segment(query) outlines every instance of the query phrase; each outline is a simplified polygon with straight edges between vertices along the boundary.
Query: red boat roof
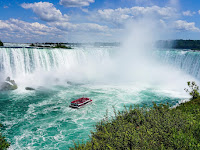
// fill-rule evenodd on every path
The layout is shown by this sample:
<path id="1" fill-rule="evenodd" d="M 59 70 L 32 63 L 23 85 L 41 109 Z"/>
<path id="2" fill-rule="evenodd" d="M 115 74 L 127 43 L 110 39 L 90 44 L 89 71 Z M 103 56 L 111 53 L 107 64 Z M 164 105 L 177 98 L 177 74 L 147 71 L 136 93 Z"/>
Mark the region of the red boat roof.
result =
<path id="1" fill-rule="evenodd" d="M 80 98 L 71 102 L 72 103 L 78 104 L 83 103 L 88 100 L 89 100 L 91 99 L 87 98 L 81 97 L 83 98 Z"/>

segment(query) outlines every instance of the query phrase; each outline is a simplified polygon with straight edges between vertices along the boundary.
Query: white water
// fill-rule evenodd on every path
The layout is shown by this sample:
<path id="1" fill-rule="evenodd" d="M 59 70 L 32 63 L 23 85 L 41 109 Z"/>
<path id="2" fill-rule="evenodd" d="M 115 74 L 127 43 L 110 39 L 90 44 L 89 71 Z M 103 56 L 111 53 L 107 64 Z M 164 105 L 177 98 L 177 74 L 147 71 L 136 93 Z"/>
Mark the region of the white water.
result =
<path id="1" fill-rule="evenodd" d="M 188 80 L 194 80 L 192 77 L 200 79 L 200 61 L 199 63 L 200 54 L 197 52 L 173 51 L 157 51 L 150 55 L 142 57 L 137 55 L 128 56 L 124 59 L 127 54 L 123 54 L 123 57 L 118 54 L 119 48 L 114 47 L 112 48 L 101 48 L 90 47 L 86 48 L 78 48 L 70 50 L 56 49 L 29 49 L 25 48 L 21 49 L 17 48 L 0 48 L 0 66 L 1 80 L 4 80 L 8 76 L 15 79 L 17 83 L 23 86 L 40 86 L 66 83 L 66 81 L 79 82 L 109 82 L 113 83 L 128 82 L 136 82 L 148 84 L 172 86 L 168 88 L 174 88 L 174 83 L 177 86 L 184 86 Z M 155 60 L 154 56 L 162 58 L 159 60 Z M 188 76 L 188 74 L 192 75 Z"/>
<path id="2" fill-rule="evenodd" d="M 17 48 L 0 48 L 0 66 L 1 80 L 5 80 L 6 77 L 9 76 L 14 79 L 21 89 L 27 86 L 36 88 L 40 86 L 48 87 L 52 85 L 66 85 L 68 81 L 78 83 L 84 83 L 107 84 L 116 85 L 133 83 L 139 85 L 145 85 L 163 89 L 182 91 L 181 93 L 186 93 L 182 90 L 187 87 L 186 82 L 189 81 L 199 79 L 200 62 L 197 60 L 200 56 L 198 52 L 172 51 L 155 51 L 146 55 L 137 54 L 129 56 L 126 54 L 121 55 L 121 51 L 120 48 L 112 47 L 97 48 L 93 47 L 89 47 L 85 48 L 76 48 L 71 50 L 63 49 L 29 49 L 25 48 L 21 49 Z"/>
<path id="3" fill-rule="evenodd" d="M 108 64 L 110 59 L 110 55 L 109 50 L 103 49 L 103 50 L 96 48 L 92 48 L 88 50 L 82 48 L 78 48 L 74 50 L 52 49 L 29 49 L 25 48 L 21 49 L 17 48 L 0 48 L 0 71 L 2 78 L 9 76 L 13 78 L 21 84 L 27 84 L 42 85 L 53 82 L 62 82 L 66 80 L 74 81 L 87 81 L 88 79 L 93 80 L 94 76 L 96 78 L 103 76 L 100 72 L 102 68 L 98 67 L 103 66 Z"/>
<path id="4" fill-rule="evenodd" d="M 3 81 L 8 75 L 15 79 L 19 87 L 16 91 L 8 92 L 0 92 L 0 117 L 1 123 L 5 126 L 3 133 L 11 143 L 10 149 L 66 149 L 73 145 L 73 140 L 77 141 L 82 139 L 87 140 L 91 130 L 94 130 L 95 123 L 102 119 L 108 110 L 109 116 L 113 115 L 113 111 L 112 107 L 115 106 L 116 110 L 124 110 L 124 105 L 128 106 L 132 104 L 144 104 L 151 105 L 152 101 L 165 103 L 167 102 L 174 105 L 183 99 L 189 98 L 184 89 L 188 80 L 193 80 L 194 72 L 190 72 L 191 76 L 187 72 L 191 66 L 183 65 L 186 68 L 181 68 L 177 62 L 182 62 L 182 64 L 192 64 L 193 57 L 193 52 L 186 52 L 190 59 L 186 59 L 182 51 L 177 52 L 171 51 L 155 51 L 145 56 L 139 54 L 129 56 L 126 61 L 124 56 L 119 55 L 121 50 L 115 47 L 106 47 L 102 48 L 89 47 L 85 48 L 76 48 L 71 50 L 57 49 L 28 49 L 0 48 L 0 71 L 3 77 Z M 84 95 L 93 99 L 93 104 L 79 110 L 71 110 L 68 106 L 71 101 Z M 24 86 L 37 87 L 36 91 L 25 91 Z M 38 89 L 39 86 L 43 86 L 49 90 Z M 174 57 L 176 61 L 170 59 Z M 71 80 L 72 84 L 67 83 Z M 158 56 L 157 60 L 154 56 Z M 200 62 L 196 61 L 197 65 Z"/>
<path id="5" fill-rule="evenodd" d="M 191 75 L 199 80 L 200 80 L 200 52 L 196 51 L 186 50 L 165 50 L 156 53 L 158 57 L 162 58 L 163 59 L 159 59 L 166 64 L 168 64 L 174 66 L 179 69 L 182 70 L 187 73 Z"/>

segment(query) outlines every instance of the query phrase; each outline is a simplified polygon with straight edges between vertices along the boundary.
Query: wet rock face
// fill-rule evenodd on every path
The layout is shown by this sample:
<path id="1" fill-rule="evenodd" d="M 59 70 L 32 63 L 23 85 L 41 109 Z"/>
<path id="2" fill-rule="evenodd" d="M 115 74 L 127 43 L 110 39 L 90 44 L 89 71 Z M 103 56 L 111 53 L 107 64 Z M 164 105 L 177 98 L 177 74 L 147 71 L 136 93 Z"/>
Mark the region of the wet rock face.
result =
<path id="1" fill-rule="evenodd" d="M 10 77 L 7 77 L 6 79 L 2 84 L 0 89 L 5 91 L 6 89 L 6 91 L 9 90 L 16 90 L 18 87 L 14 80 L 11 80 Z"/>
<path id="2" fill-rule="evenodd" d="M 24 89 L 29 90 L 35 90 L 35 89 L 31 87 L 27 87 Z"/>

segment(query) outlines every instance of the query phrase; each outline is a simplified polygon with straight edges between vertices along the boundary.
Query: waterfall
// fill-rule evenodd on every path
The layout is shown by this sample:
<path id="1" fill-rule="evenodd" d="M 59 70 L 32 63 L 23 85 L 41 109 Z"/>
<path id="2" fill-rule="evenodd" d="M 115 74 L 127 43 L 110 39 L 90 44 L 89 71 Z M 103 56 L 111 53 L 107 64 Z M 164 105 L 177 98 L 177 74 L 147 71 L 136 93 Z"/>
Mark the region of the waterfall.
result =
<path id="1" fill-rule="evenodd" d="M 76 66 L 83 67 L 87 65 L 92 62 L 93 63 L 101 63 L 106 59 L 110 56 L 109 55 L 108 51 L 104 50 L 96 50 L 98 49 L 93 50 L 75 49 L 77 50 L 57 49 L 48 49 L 16 48 L 0 48 L 0 73 L 2 73 L 8 76 L 26 75 L 29 74 L 33 73 L 37 71 L 48 71 L 61 69 L 64 70 L 68 70 Z"/>
<path id="2" fill-rule="evenodd" d="M 198 79 L 200 79 L 200 53 L 198 52 L 191 51 L 175 50 L 170 50 L 166 51 L 157 51 L 156 54 L 163 63 L 169 64 L 181 70 L 182 70 L 187 73 Z"/>
<path id="3" fill-rule="evenodd" d="M 91 47 L 83 48 L 67 49 L 47 49 L 25 48 L 0 48 L 0 74 L 2 79 L 5 79 L 8 75 L 16 79 L 21 80 L 21 78 L 29 80 L 41 80 L 46 79 L 45 83 L 48 82 L 48 78 L 53 77 L 57 79 L 63 78 L 63 80 L 87 80 L 104 79 L 107 77 L 113 79 L 119 77 L 123 78 L 123 74 L 129 74 L 127 70 L 123 71 L 124 70 L 118 71 L 121 67 L 119 63 L 123 63 L 125 60 L 121 59 L 116 62 L 112 55 L 114 51 L 119 51 L 115 48 L 99 48 Z M 177 68 L 189 74 L 198 79 L 200 79 L 200 53 L 198 52 L 178 50 L 158 50 L 154 52 L 154 55 L 158 57 L 159 61 Z M 131 76 L 137 75 L 137 73 L 141 73 L 137 70 L 142 68 L 134 68 L 134 65 L 126 64 L 128 69 L 129 70 L 133 70 L 133 74 L 129 75 L 137 81 L 139 79 Z M 158 73 L 161 70 L 157 69 Z M 140 62 L 134 62 L 136 63 L 140 64 Z M 115 76 L 116 73 L 120 73 L 119 74 Z M 124 78 L 128 78 L 125 75 Z M 131 66 L 133 68 L 128 68 Z"/>

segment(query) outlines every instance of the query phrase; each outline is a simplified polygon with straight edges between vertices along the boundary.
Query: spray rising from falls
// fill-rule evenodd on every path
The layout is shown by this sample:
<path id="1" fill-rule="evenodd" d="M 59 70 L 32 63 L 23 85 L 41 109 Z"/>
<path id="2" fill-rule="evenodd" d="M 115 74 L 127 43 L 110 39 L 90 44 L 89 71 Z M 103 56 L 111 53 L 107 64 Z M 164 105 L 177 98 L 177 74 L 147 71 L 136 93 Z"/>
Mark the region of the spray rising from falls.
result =
<path id="1" fill-rule="evenodd" d="M 147 81 L 147 79 L 154 80 L 152 76 L 166 76 L 170 76 L 168 72 L 165 67 L 159 65 L 154 62 L 148 63 L 150 62 L 149 57 L 139 57 L 139 55 L 135 53 L 131 57 L 126 54 L 127 53 L 123 54 L 126 59 L 121 59 L 112 57 L 113 51 L 117 51 L 115 46 L 111 49 L 113 50 L 104 48 L 100 49 L 88 48 L 87 50 L 79 49 L 70 50 L 48 49 L 29 49 L 25 48 L 21 49 L 9 48 L 0 48 L 0 72 L 3 77 L 10 76 L 14 78 L 21 79 L 25 80 L 27 77 L 29 81 L 33 78 L 38 81 L 42 82 L 43 78 L 48 78 L 49 82 L 50 77 L 59 78 L 82 80 L 87 80 L 103 78 L 108 78 L 107 76 L 111 75 L 116 76 L 117 80 L 124 79 L 124 78 L 130 81 L 130 79 L 139 81 L 142 80 Z M 159 60 L 171 65 L 183 70 L 191 75 L 196 78 L 200 79 L 200 61 L 199 63 L 200 54 L 197 52 L 185 52 L 180 50 L 178 51 L 157 51 L 153 54 L 163 59 Z"/>

